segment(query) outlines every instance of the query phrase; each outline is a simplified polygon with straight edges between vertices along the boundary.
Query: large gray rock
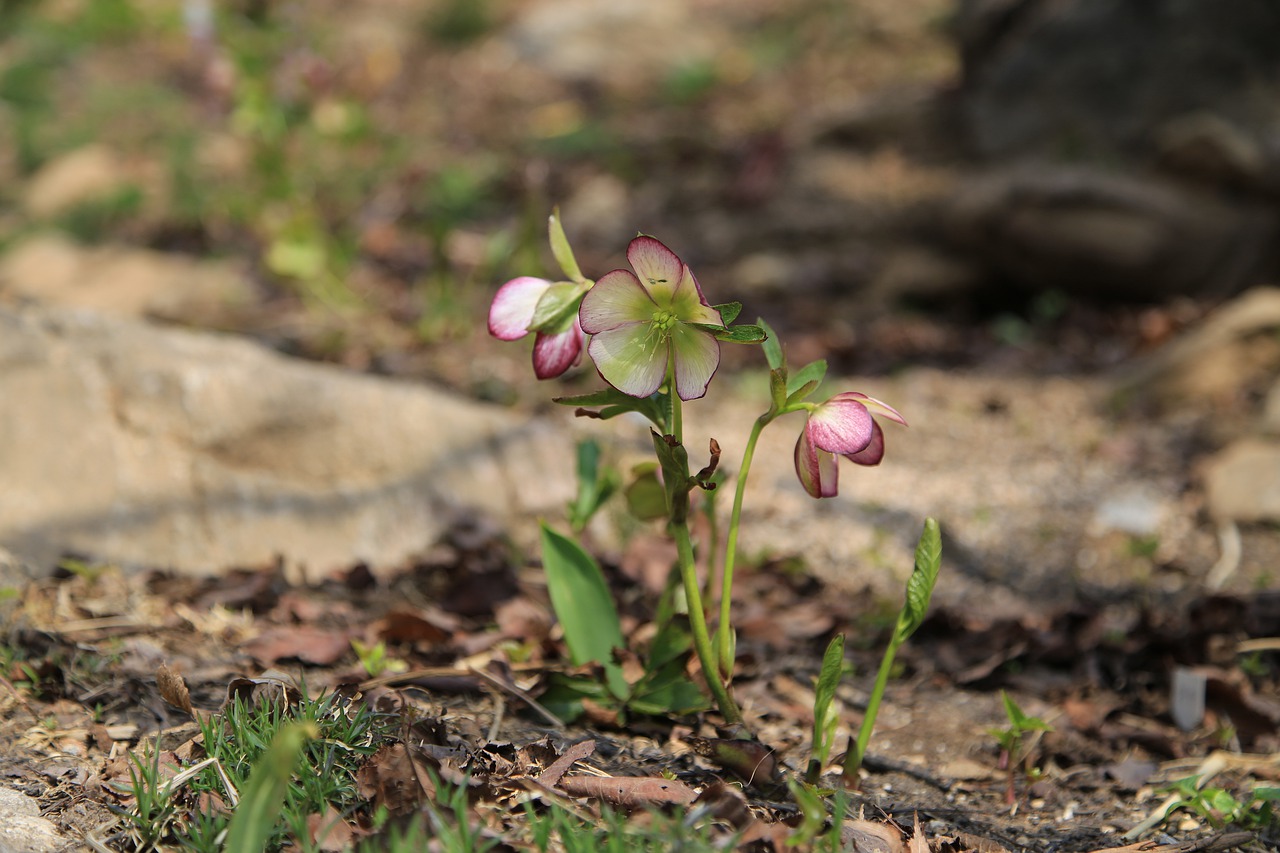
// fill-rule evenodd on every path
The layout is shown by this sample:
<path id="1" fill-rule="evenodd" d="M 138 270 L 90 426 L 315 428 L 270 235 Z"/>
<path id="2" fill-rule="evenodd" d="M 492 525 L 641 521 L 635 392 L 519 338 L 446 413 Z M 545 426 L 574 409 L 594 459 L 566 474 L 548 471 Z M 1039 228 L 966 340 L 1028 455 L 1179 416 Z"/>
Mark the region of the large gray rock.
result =
<path id="1" fill-rule="evenodd" d="M 1273 189 L 1280 187 L 1280 66 L 1274 61 L 1280 38 L 1280 6 L 1270 0 L 1234 0 L 1228 4 L 1187 0 L 1141 3 L 1130 0 L 961 0 L 955 21 L 964 67 L 962 112 L 978 154 L 995 159 L 1023 156 L 1083 159 L 1149 158 L 1189 115 L 1211 114 L 1244 143 L 1267 155 L 1265 164 L 1257 161 L 1258 177 Z"/>
<path id="2" fill-rule="evenodd" d="M 1057 289 L 1073 295 L 1109 299 L 1159 299 L 1178 294 L 1229 294 L 1259 281 L 1275 265 L 1280 226 L 1276 213 L 1261 207 L 1233 205 L 1212 195 L 1153 178 L 1143 179 L 1090 167 L 1043 166 L 1005 169 L 971 179 L 957 191 L 942 213 L 945 233 L 955 248 L 1007 280 L 1029 289 Z"/>
<path id="3" fill-rule="evenodd" d="M 32 798 L 12 789 L 0 787 L 0 853 L 50 853 L 70 848 L 71 842 L 60 833 L 53 822 L 41 816 L 38 802 Z"/>
<path id="4" fill-rule="evenodd" d="M 198 573 L 269 561 L 277 555 L 315 575 L 362 560 L 385 569 L 433 542 L 449 522 L 452 509 L 472 506 L 507 518 L 559 508 L 570 495 L 572 484 L 562 473 L 572 453 L 572 437 L 552 423 L 531 424 L 504 411 L 463 400 L 431 388 L 360 375 L 285 358 L 245 340 L 105 319 L 98 314 L 0 310 L 0 544 L 44 569 L 69 550 L 102 559 Z"/>

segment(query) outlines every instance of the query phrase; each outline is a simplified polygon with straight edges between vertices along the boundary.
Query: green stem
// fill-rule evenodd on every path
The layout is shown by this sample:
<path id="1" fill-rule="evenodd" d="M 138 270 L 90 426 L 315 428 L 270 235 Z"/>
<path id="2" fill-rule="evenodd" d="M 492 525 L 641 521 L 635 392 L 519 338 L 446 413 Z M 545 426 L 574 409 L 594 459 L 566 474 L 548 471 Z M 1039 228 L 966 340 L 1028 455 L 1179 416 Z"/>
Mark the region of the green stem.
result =
<path id="1" fill-rule="evenodd" d="M 683 585 L 685 590 L 694 646 L 703 670 L 706 682 L 727 724 L 734 727 L 743 725 L 743 717 L 719 672 L 707 624 L 697 575 L 692 543 L 687 523 L 673 523 L 671 527 L 677 548 Z"/>
<path id="2" fill-rule="evenodd" d="M 856 786 L 857 774 L 863 762 L 896 653 L 905 638 L 896 630 L 883 656 L 855 744 L 847 753 L 843 765 L 843 773 L 846 786 Z"/>
<path id="3" fill-rule="evenodd" d="M 738 475 L 727 535 L 720 594 L 720 616 L 717 632 L 717 644 L 720 673 L 727 682 L 731 682 L 735 661 L 734 639 L 731 622 L 731 593 L 733 581 L 741 512 L 747 482 L 757 442 L 763 430 L 773 419 L 768 413 L 756 419 L 746 444 Z"/>

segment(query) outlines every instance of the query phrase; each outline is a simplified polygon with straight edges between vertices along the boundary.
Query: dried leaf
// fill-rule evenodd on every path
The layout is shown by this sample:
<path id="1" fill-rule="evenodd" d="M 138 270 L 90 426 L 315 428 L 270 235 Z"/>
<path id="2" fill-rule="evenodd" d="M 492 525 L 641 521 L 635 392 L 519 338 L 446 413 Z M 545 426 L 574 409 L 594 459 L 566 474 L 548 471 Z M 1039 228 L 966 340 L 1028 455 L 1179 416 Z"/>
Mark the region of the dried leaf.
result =
<path id="1" fill-rule="evenodd" d="M 899 831 L 886 824 L 860 819 L 846 819 L 841 827 L 841 841 L 845 848 L 870 853 L 906 853 Z"/>
<path id="2" fill-rule="evenodd" d="M 391 815 L 412 813 L 422 801 L 434 799 L 436 793 L 430 771 L 436 769 L 424 755 L 402 743 L 395 743 L 381 747 L 357 772 L 356 779 L 361 796 L 372 801 L 374 807 L 385 806 Z"/>
<path id="3" fill-rule="evenodd" d="M 188 687 L 180 674 L 172 670 L 166 664 L 161 664 L 156 671 L 157 685 L 161 698 L 170 705 L 183 711 L 190 715 L 195 716 Z"/>
<path id="4" fill-rule="evenodd" d="M 579 742 L 568 747 L 561 756 L 552 763 L 536 780 L 539 784 L 549 787 L 555 787 L 564 775 L 575 763 L 586 758 L 594 752 L 596 745 L 594 740 L 589 739 Z"/>
<path id="5" fill-rule="evenodd" d="M 319 666 L 332 665 L 350 652 L 350 634 L 345 631 L 338 631 L 307 626 L 288 626 L 268 630 L 245 644 L 245 650 L 255 658 L 269 664 L 286 659 L 293 659 Z"/>
<path id="6" fill-rule="evenodd" d="M 683 782 L 659 777 L 603 777 L 583 775 L 564 777 L 557 787 L 572 796 L 597 798 L 616 805 L 627 807 L 664 804 L 687 805 L 697 800 L 697 792 Z"/>

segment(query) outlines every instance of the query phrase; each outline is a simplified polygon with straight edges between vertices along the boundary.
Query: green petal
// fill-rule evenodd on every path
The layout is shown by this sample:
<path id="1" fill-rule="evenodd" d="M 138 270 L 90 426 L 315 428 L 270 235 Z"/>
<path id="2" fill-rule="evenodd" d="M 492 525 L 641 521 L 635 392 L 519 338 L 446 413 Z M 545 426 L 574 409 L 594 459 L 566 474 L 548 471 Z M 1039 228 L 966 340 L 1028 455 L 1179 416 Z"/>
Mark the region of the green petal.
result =
<path id="1" fill-rule="evenodd" d="M 630 271 L 618 269 L 605 274 L 596 283 L 583 297 L 579 313 L 579 321 L 585 333 L 594 335 L 632 323 L 646 323 L 651 320 L 657 307 L 639 280 Z"/>
<path id="2" fill-rule="evenodd" d="M 679 283 L 672 296 L 671 309 L 682 322 L 695 323 L 724 327 L 724 322 L 719 312 L 705 302 L 693 274 L 686 265 Z"/>
<path id="3" fill-rule="evenodd" d="M 673 328 L 671 339 L 674 352 L 676 387 L 679 397 L 683 400 L 697 399 L 705 395 L 708 384 L 718 368 L 720 356 L 719 345 L 714 336 L 684 324 L 678 324 Z"/>
<path id="4" fill-rule="evenodd" d="M 591 339 L 588 351 L 602 377 L 616 389 L 634 397 L 648 397 L 658 390 L 665 378 L 668 359 L 668 349 L 664 341 L 648 323 L 634 323 L 596 333 Z"/>

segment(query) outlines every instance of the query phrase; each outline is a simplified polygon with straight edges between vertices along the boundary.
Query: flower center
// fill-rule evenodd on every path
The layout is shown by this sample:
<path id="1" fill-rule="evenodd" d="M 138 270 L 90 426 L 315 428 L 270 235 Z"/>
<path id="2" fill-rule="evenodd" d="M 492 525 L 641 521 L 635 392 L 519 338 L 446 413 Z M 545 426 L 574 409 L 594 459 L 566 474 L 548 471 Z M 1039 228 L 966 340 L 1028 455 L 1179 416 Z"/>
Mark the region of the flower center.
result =
<path id="1" fill-rule="evenodd" d="M 669 332 L 679 320 L 672 311 L 663 309 L 655 312 L 652 317 L 652 324 L 654 328 L 662 332 Z"/>

